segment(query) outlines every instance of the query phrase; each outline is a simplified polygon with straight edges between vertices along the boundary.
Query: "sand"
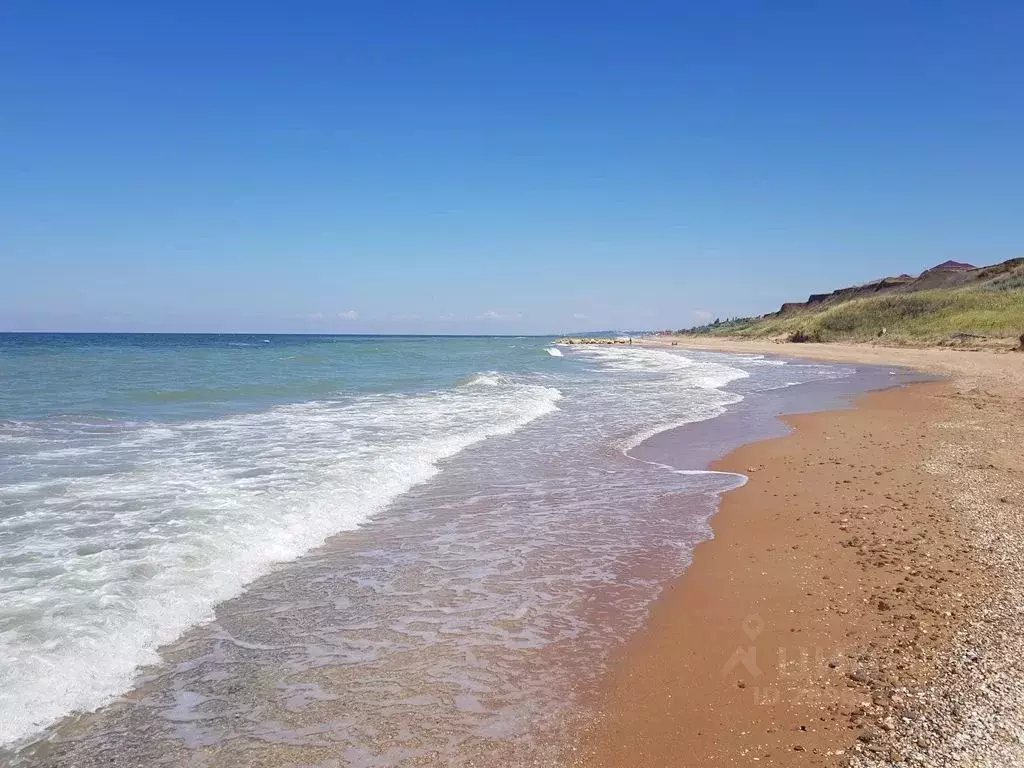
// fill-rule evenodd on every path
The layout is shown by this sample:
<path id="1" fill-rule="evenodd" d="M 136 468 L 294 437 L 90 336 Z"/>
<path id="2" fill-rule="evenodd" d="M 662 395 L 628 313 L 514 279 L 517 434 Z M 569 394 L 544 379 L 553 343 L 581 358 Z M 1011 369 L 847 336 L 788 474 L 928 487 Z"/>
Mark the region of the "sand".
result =
<path id="1" fill-rule="evenodd" d="M 1024 598 L 1024 473 L 1018 447 L 1024 444 L 1024 354 L 830 345 L 786 345 L 714 341 L 703 348 L 907 366 L 948 376 L 946 382 L 915 385 L 861 397 L 857 409 L 785 418 L 796 430 L 790 436 L 742 447 L 714 467 L 748 474 L 749 484 L 727 495 L 713 521 L 715 538 L 699 546 L 692 565 L 655 606 L 648 627 L 623 649 L 598 700 L 599 723 L 583 735 L 580 764 L 597 766 L 872 765 L 1024 765 Z"/>

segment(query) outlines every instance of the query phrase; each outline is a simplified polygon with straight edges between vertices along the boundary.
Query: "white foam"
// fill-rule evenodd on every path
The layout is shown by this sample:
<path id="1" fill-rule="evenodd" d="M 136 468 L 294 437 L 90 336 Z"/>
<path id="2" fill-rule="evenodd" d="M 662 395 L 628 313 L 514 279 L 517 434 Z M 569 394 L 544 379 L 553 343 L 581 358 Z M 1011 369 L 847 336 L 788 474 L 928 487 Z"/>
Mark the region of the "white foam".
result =
<path id="1" fill-rule="evenodd" d="M 417 396 L 384 395 L 284 406 L 260 413 L 213 420 L 112 431 L 97 454 L 74 445 L 55 450 L 66 438 L 17 457 L 20 462 L 59 480 L 59 492 L 30 483 L 8 485 L 4 501 L 18 511 L 0 520 L 0 740 L 9 743 L 25 738 L 68 712 L 94 710 L 130 686 L 138 667 L 158 661 L 156 650 L 190 626 L 211 619 L 214 605 L 239 593 L 275 563 L 291 560 L 321 544 L 329 535 L 359 526 L 401 494 L 438 473 L 438 462 L 492 436 L 506 434 L 556 409 L 558 389 L 516 383 L 498 374 L 482 374 L 457 389 Z"/>
<path id="2" fill-rule="evenodd" d="M 460 386 L 467 387 L 481 386 L 488 387 L 497 387 L 505 385 L 509 385 L 513 383 L 513 379 L 501 373 L 493 372 L 479 373 L 475 374 L 460 384 Z"/>
<path id="3" fill-rule="evenodd" d="M 651 411 L 647 419 L 638 419 L 644 426 L 624 437 L 619 443 L 620 450 L 626 453 L 657 434 L 695 422 L 713 418 L 724 413 L 727 407 L 743 400 L 742 395 L 719 389 L 733 381 L 750 376 L 747 371 L 713 360 L 691 357 L 682 353 L 639 347 L 592 347 L 582 354 L 598 361 L 610 373 L 631 375 L 629 386 L 642 391 L 643 397 L 636 397 L 636 408 Z"/>
<path id="4" fill-rule="evenodd" d="M 722 397 L 713 402 L 696 405 L 689 410 L 686 415 L 679 418 L 661 422 L 630 435 L 620 446 L 621 450 L 626 453 L 658 434 L 690 424 L 714 418 L 723 414 L 728 406 L 742 401 L 743 397 L 737 394 L 721 393 Z"/>

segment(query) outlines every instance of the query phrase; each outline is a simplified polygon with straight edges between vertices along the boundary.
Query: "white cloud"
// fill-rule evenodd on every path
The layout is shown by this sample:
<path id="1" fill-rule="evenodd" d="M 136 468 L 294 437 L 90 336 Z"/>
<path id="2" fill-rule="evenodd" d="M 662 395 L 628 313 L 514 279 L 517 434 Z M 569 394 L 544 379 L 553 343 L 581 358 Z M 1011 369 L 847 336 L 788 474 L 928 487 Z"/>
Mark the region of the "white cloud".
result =
<path id="1" fill-rule="evenodd" d="M 339 318 L 347 320 L 353 320 L 358 319 L 359 316 L 357 311 L 353 310 L 346 310 L 348 311 L 339 312 L 338 315 Z"/>
<path id="2" fill-rule="evenodd" d="M 588 319 L 588 316 L 583 313 L 577 312 L 572 314 L 573 318 L 578 319 Z"/>
<path id="3" fill-rule="evenodd" d="M 313 321 L 324 320 L 325 314 L 321 312 L 302 314 L 291 316 L 287 319 L 306 321 Z"/>
<path id="4" fill-rule="evenodd" d="M 709 321 L 713 318 L 713 313 L 707 310 L 693 310 L 692 314 L 695 319 L 703 321 Z"/>
<path id="5" fill-rule="evenodd" d="M 506 313 L 493 310 L 489 310 L 478 316 L 479 319 L 500 320 L 521 319 L 523 314 L 518 312 Z"/>
<path id="6" fill-rule="evenodd" d="M 449 320 L 454 319 L 455 315 L 451 312 L 447 312 L 439 316 L 439 319 L 444 320 Z"/>

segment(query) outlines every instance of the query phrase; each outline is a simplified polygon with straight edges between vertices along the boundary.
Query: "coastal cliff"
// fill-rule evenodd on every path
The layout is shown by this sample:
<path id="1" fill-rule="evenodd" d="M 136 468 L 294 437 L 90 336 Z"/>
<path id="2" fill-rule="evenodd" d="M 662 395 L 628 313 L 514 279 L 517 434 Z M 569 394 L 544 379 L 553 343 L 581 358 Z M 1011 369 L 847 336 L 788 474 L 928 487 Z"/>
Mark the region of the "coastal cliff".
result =
<path id="1" fill-rule="evenodd" d="M 777 311 L 759 316 L 730 319 L 683 330 L 681 334 L 767 338 L 797 342 L 868 341 L 881 339 L 886 343 L 955 346 L 1016 346 L 1024 332 L 1024 258 L 1015 258 L 998 264 L 982 267 L 948 260 L 915 276 L 903 274 L 809 296 L 805 302 L 785 302 Z"/>

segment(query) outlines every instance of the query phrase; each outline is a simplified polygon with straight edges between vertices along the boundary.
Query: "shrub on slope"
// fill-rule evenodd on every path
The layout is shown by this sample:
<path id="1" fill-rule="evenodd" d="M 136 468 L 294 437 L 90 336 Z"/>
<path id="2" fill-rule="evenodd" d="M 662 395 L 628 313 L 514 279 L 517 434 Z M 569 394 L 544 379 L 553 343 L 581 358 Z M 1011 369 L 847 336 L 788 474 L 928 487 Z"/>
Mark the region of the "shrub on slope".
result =
<path id="1" fill-rule="evenodd" d="M 920 342 L 934 342 L 960 334 L 1017 339 L 1024 330 L 1024 288 L 1014 280 L 1000 285 L 952 290 L 937 290 L 859 298 L 833 305 L 818 312 L 809 311 L 781 317 L 771 316 L 709 331 L 714 334 L 753 337 L 774 337 L 800 334 L 809 340 L 830 341 L 848 340 L 861 341 L 879 337 L 883 332 L 894 340 L 904 339 Z"/>

